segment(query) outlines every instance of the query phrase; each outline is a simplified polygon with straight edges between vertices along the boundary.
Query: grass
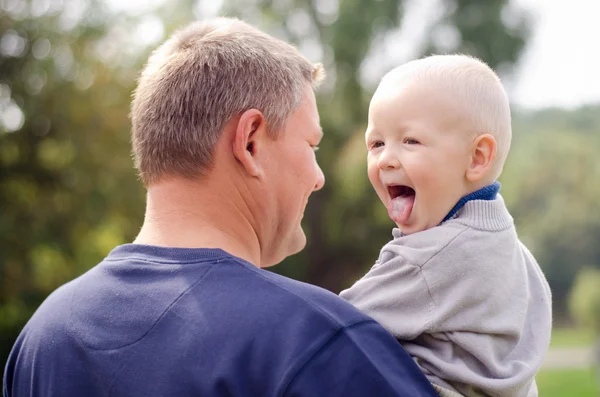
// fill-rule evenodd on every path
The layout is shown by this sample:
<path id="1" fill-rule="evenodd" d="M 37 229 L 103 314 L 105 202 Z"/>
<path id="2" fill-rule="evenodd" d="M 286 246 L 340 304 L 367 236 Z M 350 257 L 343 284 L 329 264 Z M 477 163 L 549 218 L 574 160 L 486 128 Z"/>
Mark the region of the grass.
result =
<path id="1" fill-rule="evenodd" d="M 552 336 L 550 346 L 550 348 L 586 347 L 592 346 L 594 342 L 594 333 L 591 329 L 577 328 L 555 328 L 552 332 Z"/>
<path id="2" fill-rule="evenodd" d="M 542 370 L 536 377 L 540 397 L 567 397 L 571 396 L 578 397 L 598 397 L 600 392 L 599 378 L 600 374 L 596 372 L 594 368 L 567 368 L 563 369 L 550 369 Z M 552 330 L 552 336 L 550 348 L 583 348 L 592 346 L 594 343 L 594 333 L 591 329 L 577 328 L 557 328 Z"/>
<path id="3" fill-rule="evenodd" d="M 541 371 L 536 378 L 536 380 L 539 392 L 539 396 L 544 397 L 564 397 L 568 396 L 585 397 L 597 397 L 599 391 L 597 383 L 596 375 L 593 369 L 573 369 L 545 370 Z"/>

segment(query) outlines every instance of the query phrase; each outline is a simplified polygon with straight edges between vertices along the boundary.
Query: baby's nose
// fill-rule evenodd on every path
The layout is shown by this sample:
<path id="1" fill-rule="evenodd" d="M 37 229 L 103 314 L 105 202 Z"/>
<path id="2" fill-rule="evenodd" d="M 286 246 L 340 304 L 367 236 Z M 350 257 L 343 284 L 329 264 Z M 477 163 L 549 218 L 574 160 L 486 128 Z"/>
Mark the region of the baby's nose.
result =
<path id="1" fill-rule="evenodd" d="M 378 167 L 381 169 L 392 169 L 399 168 L 401 165 L 399 158 L 396 153 L 388 148 L 385 148 L 382 152 L 379 158 L 378 163 Z"/>

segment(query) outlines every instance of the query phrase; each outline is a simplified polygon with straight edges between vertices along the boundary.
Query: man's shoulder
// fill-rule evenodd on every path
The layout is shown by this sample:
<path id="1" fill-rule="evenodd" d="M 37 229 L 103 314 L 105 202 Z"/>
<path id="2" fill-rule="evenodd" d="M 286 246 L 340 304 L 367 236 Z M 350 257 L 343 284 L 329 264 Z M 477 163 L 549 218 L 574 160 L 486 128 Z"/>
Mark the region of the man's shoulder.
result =
<path id="1" fill-rule="evenodd" d="M 372 320 L 336 295 L 322 288 L 282 276 L 267 270 L 258 268 L 241 259 L 224 253 L 219 257 L 196 262 L 152 263 L 135 260 L 105 260 L 81 276 L 58 288 L 40 306 L 30 321 L 32 328 L 45 329 L 45 335 L 49 335 L 48 331 L 56 329 L 58 333 L 66 332 L 80 338 L 88 345 L 98 348 L 118 348 L 141 338 L 152 328 L 165 321 L 165 316 L 169 313 L 179 316 L 190 326 L 199 326 L 203 318 L 196 316 L 199 311 L 220 319 L 211 323 L 212 328 L 232 326 L 238 327 L 236 321 L 246 322 L 249 331 L 255 326 L 263 327 L 270 323 L 276 323 L 291 315 L 295 318 L 303 318 L 311 330 L 328 332 L 363 321 Z M 103 324 L 103 328 L 110 328 L 112 337 L 97 332 L 96 324 Z M 219 313 L 227 313 L 227 317 L 218 317 Z"/>
<path id="2" fill-rule="evenodd" d="M 26 325 L 26 329 L 30 332 L 40 333 L 38 336 L 51 339 L 58 335 L 62 334 L 69 321 L 69 313 L 71 308 L 73 292 L 79 277 L 62 285 L 48 295 L 34 313 Z"/>
<path id="3" fill-rule="evenodd" d="M 247 274 L 239 279 L 239 289 L 252 296 L 254 301 L 251 306 L 258 309 L 267 314 L 282 311 L 286 313 L 294 313 L 294 316 L 307 316 L 317 323 L 321 323 L 325 326 L 337 329 L 364 321 L 373 321 L 353 306 L 335 294 L 323 288 L 280 275 L 267 270 L 257 268 L 235 258 L 228 259 L 230 265 L 239 267 L 239 271 Z M 219 279 L 218 273 L 230 271 L 227 267 L 212 269 L 216 276 L 215 280 Z M 281 319 L 273 316 L 277 322 Z"/>
<path id="4" fill-rule="evenodd" d="M 384 339 L 390 336 L 374 330 L 375 322 L 331 292 L 260 269 L 238 258 L 224 254 L 206 261 L 158 263 L 127 261 L 105 261 L 77 279 L 61 287 L 49 296 L 30 321 L 11 353 L 9 377 L 16 380 L 17 374 L 24 374 L 37 362 L 61 362 L 61 372 L 78 371 L 77 361 L 82 355 L 95 362 L 95 371 L 112 380 L 113 386 L 120 390 L 132 386 L 133 380 L 125 373 L 111 373 L 111 360 L 121 357 L 136 361 L 136 366 L 158 378 L 169 378 L 167 368 L 187 368 L 187 372 L 210 373 L 217 364 L 228 379 L 240 379 L 240 368 L 254 367 L 261 382 L 254 384 L 271 390 L 298 369 L 337 336 L 362 324 L 371 324 L 357 338 L 346 342 L 345 347 L 371 337 Z M 218 380 L 208 377 L 200 381 L 208 391 Z M 81 375 L 80 381 L 90 388 L 94 379 Z M 267 382 L 263 374 L 268 372 L 272 373 Z M 45 378 L 35 380 L 44 383 Z"/>

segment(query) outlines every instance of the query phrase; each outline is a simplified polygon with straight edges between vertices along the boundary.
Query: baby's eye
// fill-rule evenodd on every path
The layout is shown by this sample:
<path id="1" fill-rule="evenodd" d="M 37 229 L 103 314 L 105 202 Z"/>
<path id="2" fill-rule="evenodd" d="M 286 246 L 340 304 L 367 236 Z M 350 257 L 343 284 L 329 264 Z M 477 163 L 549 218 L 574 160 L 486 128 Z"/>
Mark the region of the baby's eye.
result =
<path id="1" fill-rule="evenodd" d="M 377 148 L 385 146 L 383 141 L 375 141 L 370 144 L 370 148 L 374 149 Z"/>
<path id="2" fill-rule="evenodd" d="M 417 145 L 421 143 L 417 140 L 412 138 L 405 138 L 404 141 L 405 144 L 413 145 Z"/>

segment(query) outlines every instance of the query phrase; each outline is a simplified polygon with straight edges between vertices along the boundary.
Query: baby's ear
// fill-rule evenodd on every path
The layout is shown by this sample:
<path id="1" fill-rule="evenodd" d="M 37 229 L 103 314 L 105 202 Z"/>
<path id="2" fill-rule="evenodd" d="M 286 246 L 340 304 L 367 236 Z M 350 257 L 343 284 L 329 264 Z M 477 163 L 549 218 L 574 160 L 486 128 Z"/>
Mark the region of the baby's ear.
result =
<path id="1" fill-rule="evenodd" d="M 496 154 L 497 146 L 495 138 L 489 134 L 481 134 L 473 142 L 470 165 L 466 172 L 467 179 L 471 182 L 478 182 L 485 178 L 492 167 Z"/>

